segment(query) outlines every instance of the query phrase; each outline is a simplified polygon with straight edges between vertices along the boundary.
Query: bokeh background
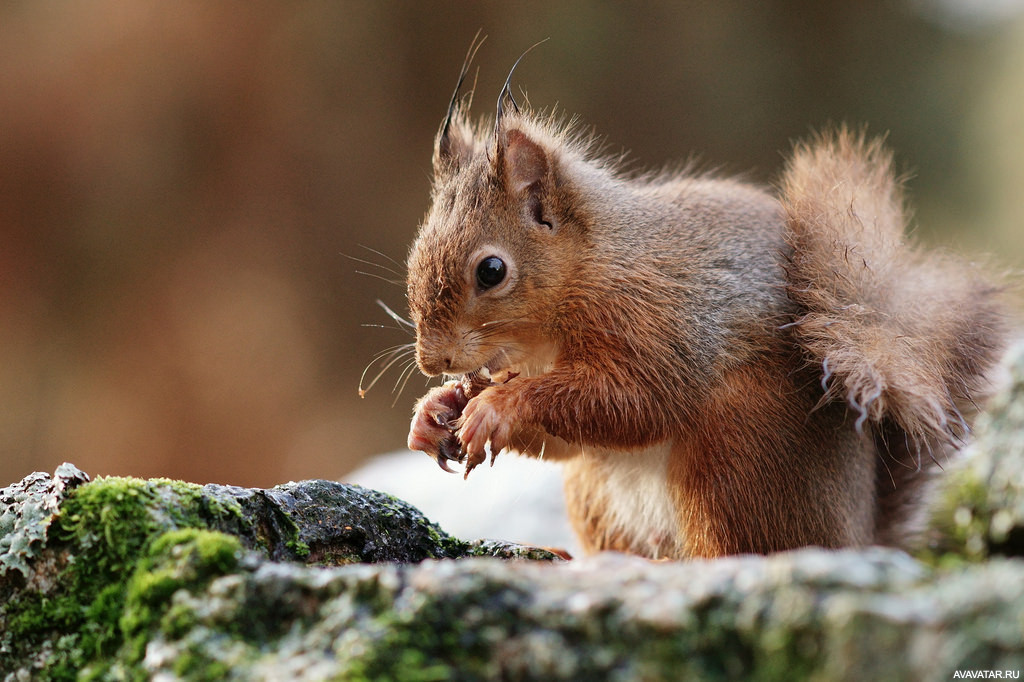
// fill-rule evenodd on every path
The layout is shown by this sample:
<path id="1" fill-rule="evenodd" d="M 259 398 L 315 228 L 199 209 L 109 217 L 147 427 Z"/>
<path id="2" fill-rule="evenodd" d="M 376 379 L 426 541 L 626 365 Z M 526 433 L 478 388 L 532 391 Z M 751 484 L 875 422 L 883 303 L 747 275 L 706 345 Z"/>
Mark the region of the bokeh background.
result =
<path id="1" fill-rule="evenodd" d="M 798 0 L 637 3 L 579 2 L 165 2 L 97 0 L 90 2 L 8 2 L 0 5 L 0 485 L 69 459 L 90 473 L 176 477 L 194 481 L 266 486 L 291 479 L 342 476 L 370 454 L 402 448 L 413 401 L 425 387 L 417 375 L 397 397 L 391 391 L 400 374 L 393 370 L 362 400 L 356 395 L 360 374 L 378 350 L 409 340 L 374 303 L 377 298 L 404 314 L 400 265 L 428 202 L 431 145 L 467 46 L 478 29 L 489 36 L 478 56 L 477 113 L 487 115 L 511 62 L 531 43 L 550 37 L 522 63 L 514 80 L 535 105 L 577 114 L 639 165 L 658 166 L 696 153 L 710 165 L 771 182 L 791 141 L 833 120 L 865 124 L 888 137 L 908 173 L 919 239 L 969 253 L 994 252 L 1004 268 L 1024 263 L 1024 20 L 1021 0 L 928 0 L 833 2 Z"/>

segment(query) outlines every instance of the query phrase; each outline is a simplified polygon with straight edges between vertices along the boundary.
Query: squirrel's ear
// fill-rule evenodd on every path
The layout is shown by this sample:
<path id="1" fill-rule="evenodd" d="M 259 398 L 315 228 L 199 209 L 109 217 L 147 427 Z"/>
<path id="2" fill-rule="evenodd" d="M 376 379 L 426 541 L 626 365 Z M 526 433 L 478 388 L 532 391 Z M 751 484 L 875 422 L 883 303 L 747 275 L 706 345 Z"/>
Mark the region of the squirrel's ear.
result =
<path id="1" fill-rule="evenodd" d="M 541 190 L 547 182 L 551 167 L 547 151 L 539 144 L 518 129 L 512 129 L 505 134 L 500 157 L 504 163 L 504 175 L 511 192 L 519 193 L 529 188 L 531 192 Z"/>
<path id="2" fill-rule="evenodd" d="M 547 149 L 520 130 L 513 128 L 504 133 L 499 139 L 497 159 L 500 171 L 506 187 L 511 194 L 523 198 L 527 213 L 537 225 L 553 230 L 556 224 L 550 209 L 550 192 L 554 185 L 552 160 Z"/>

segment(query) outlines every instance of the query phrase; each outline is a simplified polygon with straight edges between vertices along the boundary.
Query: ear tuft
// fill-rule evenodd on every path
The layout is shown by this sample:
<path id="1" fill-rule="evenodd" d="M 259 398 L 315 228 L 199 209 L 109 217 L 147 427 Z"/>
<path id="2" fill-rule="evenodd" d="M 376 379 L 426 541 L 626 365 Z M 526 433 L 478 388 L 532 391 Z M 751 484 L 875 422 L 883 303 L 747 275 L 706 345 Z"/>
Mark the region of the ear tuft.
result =
<path id="1" fill-rule="evenodd" d="M 512 129 L 507 132 L 505 137 L 504 156 L 506 176 L 511 190 L 518 193 L 539 183 L 543 184 L 549 174 L 550 162 L 546 150 L 520 130 Z"/>
<path id="2" fill-rule="evenodd" d="M 435 178 L 447 173 L 455 171 L 471 159 L 475 143 L 473 129 L 460 115 L 442 127 L 435 141 L 432 161 Z"/>

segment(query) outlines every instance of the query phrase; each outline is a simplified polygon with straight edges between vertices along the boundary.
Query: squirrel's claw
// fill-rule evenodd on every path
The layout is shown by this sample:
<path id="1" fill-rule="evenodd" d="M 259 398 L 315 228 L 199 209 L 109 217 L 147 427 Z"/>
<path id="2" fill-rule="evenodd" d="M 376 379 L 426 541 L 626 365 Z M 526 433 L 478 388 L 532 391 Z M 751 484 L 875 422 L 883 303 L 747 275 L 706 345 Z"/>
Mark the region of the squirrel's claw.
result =
<path id="1" fill-rule="evenodd" d="M 479 419 L 466 426 L 466 410 L 473 401 L 487 396 L 486 390 L 493 386 L 489 379 L 481 380 L 473 379 L 477 384 L 467 380 L 462 382 L 449 382 L 432 390 L 417 403 L 408 440 L 408 448 L 425 452 L 431 456 L 442 470 L 451 473 L 458 473 L 449 466 L 449 462 L 464 462 L 464 476 L 486 460 L 486 444 L 490 441 L 492 450 L 491 462 L 493 466 L 494 456 L 508 443 L 508 425 L 493 422 L 501 418 L 493 413 L 493 407 L 483 409 L 484 420 L 481 424 Z M 516 375 L 510 373 L 510 379 Z"/>
<path id="2" fill-rule="evenodd" d="M 433 389 L 417 403 L 409 433 L 407 444 L 411 450 L 425 452 L 437 462 L 440 468 L 450 473 L 457 473 L 447 465 L 447 461 L 462 461 L 463 455 L 451 425 L 459 416 L 464 406 L 468 400 L 462 388 L 453 382 Z"/>
<path id="3" fill-rule="evenodd" d="M 456 471 L 448 467 L 446 460 L 462 462 L 465 456 L 461 450 L 461 446 L 457 438 L 453 433 L 450 436 L 440 441 L 436 460 L 441 468 L 450 473 L 456 473 Z"/>
<path id="4" fill-rule="evenodd" d="M 448 466 L 445 455 L 440 452 L 435 456 L 435 460 L 438 464 L 441 469 L 448 473 L 452 473 L 453 474 L 457 473 L 455 470 Z"/>
<path id="5" fill-rule="evenodd" d="M 468 479 L 469 473 L 485 460 L 485 455 L 467 455 L 464 473 L 464 479 Z"/>
<path id="6" fill-rule="evenodd" d="M 486 461 L 488 445 L 492 459 L 509 446 L 512 432 L 512 423 L 516 421 L 515 395 L 502 385 L 487 390 L 471 400 L 463 413 L 458 437 L 467 456 L 467 470 Z"/>

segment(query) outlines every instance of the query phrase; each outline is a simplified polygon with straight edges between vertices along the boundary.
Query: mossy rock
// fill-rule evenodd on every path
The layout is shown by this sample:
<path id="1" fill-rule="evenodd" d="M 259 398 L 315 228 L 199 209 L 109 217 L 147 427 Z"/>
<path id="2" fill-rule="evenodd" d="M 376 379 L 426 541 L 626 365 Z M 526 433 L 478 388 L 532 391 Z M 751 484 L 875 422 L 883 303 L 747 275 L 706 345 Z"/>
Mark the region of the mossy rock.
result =
<path id="1" fill-rule="evenodd" d="M 383 680 L 510 679 L 537 680 L 732 680 L 943 680 L 1024 669 L 1024 352 L 1017 352 L 1011 364 L 1012 383 L 979 422 L 977 441 L 944 477 L 930 523 L 930 544 L 919 560 L 896 550 L 801 551 L 683 563 L 657 563 L 613 554 L 563 563 L 544 550 L 498 542 L 469 542 L 449 536 L 409 505 L 382 493 L 325 481 L 292 483 L 267 490 L 125 478 L 92 480 L 69 464 L 51 476 L 38 473 L 0 491 L 0 676 L 4 681 L 96 679 Z"/>
<path id="2" fill-rule="evenodd" d="M 991 400 L 977 420 L 974 439 L 960 459 L 952 464 L 944 474 L 930 520 L 931 534 L 928 558 L 937 562 L 982 561 L 994 556 L 1024 557 L 1024 344 L 1013 349 L 1007 357 L 1008 385 Z"/>
<path id="3" fill-rule="evenodd" d="M 200 593 L 212 580 L 264 562 L 293 562 L 299 565 L 334 566 L 372 562 L 408 562 L 469 556 L 556 559 L 544 550 L 501 543 L 469 542 L 450 537 L 411 506 L 384 493 L 328 481 L 291 483 L 267 490 L 214 485 L 202 486 L 164 479 L 104 478 L 93 481 L 72 465 L 63 464 L 52 477 L 36 473 L 0 492 L 0 672 L 35 679 L 104 679 L 118 671 L 116 678 L 146 678 L 140 667 L 152 631 L 184 633 L 189 617 L 168 603 L 178 593 Z M 279 623 L 277 615 L 267 614 L 267 623 Z"/>
<path id="4" fill-rule="evenodd" d="M 1014 670 L 1024 668 L 1024 560 L 1003 559 L 936 569 L 895 550 L 829 551 L 810 549 L 767 557 L 740 557 L 685 563 L 657 563 L 613 554 L 575 562 L 512 562 L 478 556 L 553 558 L 542 550 L 452 539 L 402 502 L 373 491 L 321 481 L 290 484 L 268 491 L 113 478 L 93 481 L 66 465 L 53 477 L 31 477 L 2 491 L 5 551 L 0 556 L 0 670 L 8 679 L 387 680 L 508 679 L 559 680 L 596 679 L 950 679 L 956 670 Z"/>

